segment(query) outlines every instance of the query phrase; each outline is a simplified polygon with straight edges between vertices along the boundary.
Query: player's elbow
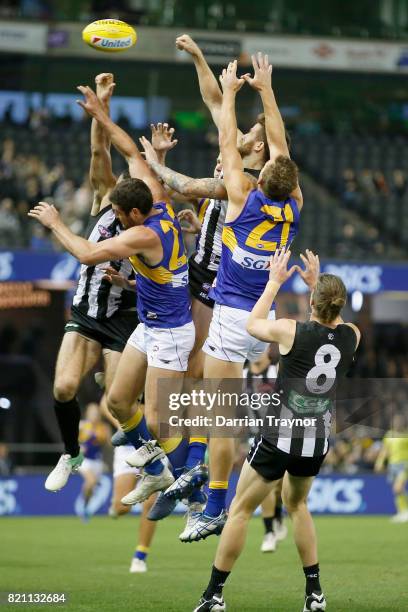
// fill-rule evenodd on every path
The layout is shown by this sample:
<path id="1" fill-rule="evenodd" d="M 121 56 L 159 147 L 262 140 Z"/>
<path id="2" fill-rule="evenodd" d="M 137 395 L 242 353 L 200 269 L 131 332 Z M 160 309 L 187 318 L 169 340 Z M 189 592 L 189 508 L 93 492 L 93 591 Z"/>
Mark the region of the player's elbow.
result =
<path id="1" fill-rule="evenodd" d="M 86 265 L 92 265 L 96 263 L 95 258 L 92 253 L 88 252 L 84 252 L 79 255 L 78 259 L 81 264 Z"/>
<path id="2" fill-rule="evenodd" d="M 251 336 L 256 337 L 257 337 L 256 333 L 257 327 L 257 322 L 258 321 L 249 319 L 246 326 L 246 330 Z"/>

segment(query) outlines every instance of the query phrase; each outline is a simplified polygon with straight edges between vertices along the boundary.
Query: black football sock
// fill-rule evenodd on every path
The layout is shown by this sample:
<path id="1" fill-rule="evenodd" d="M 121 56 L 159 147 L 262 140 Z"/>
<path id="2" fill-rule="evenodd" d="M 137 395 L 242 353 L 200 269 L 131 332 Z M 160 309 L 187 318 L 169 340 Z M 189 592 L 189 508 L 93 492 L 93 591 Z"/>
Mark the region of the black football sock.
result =
<path id="1" fill-rule="evenodd" d="M 306 579 L 306 595 L 310 595 L 313 591 L 318 593 L 321 592 L 321 588 L 319 578 L 319 563 L 308 567 L 304 567 L 303 569 Z"/>
<path id="2" fill-rule="evenodd" d="M 276 502 L 274 518 L 280 522 L 282 521 L 282 513 L 283 515 L 282 506 L 282 500 L 280 496 L 279 497 Z"/>
<path id="3" fill-rule="evenodd" d="M 213 564 L 212 571 L 210 581 L 206 590 L 204 593 L 204 599 L 209 600 L 215 595 L 221 595 L 225 583 L 230 573 L 229 571 L 224 571 L 218 570 Z"/>
<path id="4" fill-rule="evenodd" d="M 263 520 L 265 529 L 265 533 L 273 533 L 273 518 L 275 517 L 263 517 Z"/>
<path id="5" fill-rule="evenodd" d="M 54 402 L 54 408 L 62 438 L 65 446 L 65 452 L 75 458 L 79 454 L 80 450 L 78 442 L 80 417 L 81 415 L 79 405 L 77 399 L 75 398 L 67 402 L 61 402 L 55 399 Z"/>

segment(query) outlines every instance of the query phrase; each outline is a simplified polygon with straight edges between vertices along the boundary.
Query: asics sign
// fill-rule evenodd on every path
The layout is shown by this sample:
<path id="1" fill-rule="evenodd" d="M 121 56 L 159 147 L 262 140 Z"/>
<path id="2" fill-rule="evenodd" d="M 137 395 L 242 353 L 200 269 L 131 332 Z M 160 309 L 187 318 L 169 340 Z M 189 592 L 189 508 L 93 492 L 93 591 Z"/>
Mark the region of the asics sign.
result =
<path id="1" fill-rule="evenodd" d="M 361 265 L 329 263 L 322 266 L 322 272 L 333 274 L 340 277 L 343 281 L 349 294 L 358 291 L 367 294 L 375 294 L 382 290 L 390 290 L 392 287 L 386 287 L 383 278 L 385 270 L 382 266 L 374 265 Z M 308 291 L 307 287 L 299 275 L 296 275 L 292 282 L 292 288 L 295 293 L 304 293 Z"/>
<path id="2" fill-rule="evenodd" d="M 340 478 L 336 479 L 326 478 L 319 478 L 314 481 L 308 500 L 308 505 L 311 512 L 342 514 L 357 514 L 363 512 L 365 508 L 365 504 L 363 500 L 364 479 L 360 478 Z"/>

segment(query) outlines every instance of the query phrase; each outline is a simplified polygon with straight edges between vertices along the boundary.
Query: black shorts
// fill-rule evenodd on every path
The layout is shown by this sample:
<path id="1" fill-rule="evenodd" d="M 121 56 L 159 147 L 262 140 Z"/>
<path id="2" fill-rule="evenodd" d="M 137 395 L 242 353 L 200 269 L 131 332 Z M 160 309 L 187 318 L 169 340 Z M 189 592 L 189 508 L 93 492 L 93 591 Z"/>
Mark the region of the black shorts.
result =
<path id="1" fill-rule="evenodd" d="M 129 337 L 138 325 L 139 321 L 136 311 L 125 311 L 115 312 L 111 317 L 100 320 L 95 319 L 87 315 L 75 306 L 71 306 L 71 317 L 65 326 L 65 333 L 72 332 L 76 332 L 101 344 L 102 348 L 120 352 L 124 350 L 126 344 Z"/>
<path id="2" fill-rule="evenodd" d="M 208 270 L 204 267 L 194 261 L 195 254 L 189 258 L 189 282 L 190 292 L 193 297 L 212 309 L 214 306 L 214 300 L 210 298 L 208 294 L 216 277 L 217 273 L 214 271 Z"/>
<path id="3" fill-rule="evenodd" d="M 259 435 L 255 439 L 247 457 L 248 462 L 255 471 L 266 480 L 273 481 L 281 479 L 286 471 L 292 476 L 303 477 L 312 477 L 318 474 L 326 455 L 314 457 L 302 457 L 291 455 L 280 450 Z"/>

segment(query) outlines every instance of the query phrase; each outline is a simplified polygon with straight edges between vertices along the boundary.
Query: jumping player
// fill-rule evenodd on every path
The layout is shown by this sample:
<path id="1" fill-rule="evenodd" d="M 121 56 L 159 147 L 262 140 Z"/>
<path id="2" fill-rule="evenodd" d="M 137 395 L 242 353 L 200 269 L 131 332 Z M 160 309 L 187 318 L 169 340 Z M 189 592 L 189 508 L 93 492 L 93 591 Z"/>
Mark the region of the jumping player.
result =
<path id="1" fill-rule="evenodd" d="M 341 278 L 328 274 L 319 275 L 319 258 L 309 251 L 303 259 L 306 267 L 304 271 L 297 266 L 287 269 L 290 252 L 282 249 L 271 258 L 269 281 L 249 317 L 247 323 L 248 332 L 259 340 L 279 343 L 280 363 L 277 388 L 282 390 L 278 422 L 270 427 L 265 425 L 262 432 L 255 440 L 242 469 L 236 492 L 225 527 L 221 536 L 209 584 L 194 612 L 221 611 L 226 609 L 222 589 L 244 546 L 248 523 L 255 509 L 274 488 L 276 481 L 284 477 L 282 493 L 284 504 L 292 519 L 294 536 L 306 579 L 304 612 L 326 610 L 326 601 L 320 585 L 316 537 L 312 518 L 307 506 L 307 497 L 314 478 L 318 473 L 328 449 L 328 439 L 330 432 L 332 403 L 329 395 L 336 382 L 345 376 L 351 365 L 360 339 L 360 331 L 352 324 L 343 322 L 340 314 L 348 296 Z M 311 290 L 310 304 L 312 310 L 309 322 L 300 323 L 290 319 L 271 321 L 268 317 L 273 302 L 280 287 L 297 269 Z M 315 424 L 297 424 L 290 428 L 283 422 L 289 417 L 314 418 Z"/>
<path id="2" fill-rule="evenodd" d="M 65 485 L 71 473 L 78 469 L 83 459 L 78 442 L 80 409 L 76 395 L 83 379 L 103 355 L 107 387 L 109 388 L 119 361 L 120 355 L 138 322 L 134 293 L 123 287 L 113 287 L 104 276 L 104 268 L 109 266 L 118 271 L 127 281 L 135 277 L 128 259 L 113 258 L 100 264 L 90 263 L 81 265 L 80 276 L 71 311 L 71 319 L 67 324 L 57 359 L 54 386 L 54 407 L 65 450 L 58 463 L 45 482 L 45 488 L 51 491 L 57 491 Z M 86 234 L 89 244 L 101 245 L 105 240 L 119 234 L 122 229 L 109 201 L 109 195 L 117 181 L 112 172 L 110 152 L 110 139 L 102 126 L 94 119 L 91 128 L 91 150 L 90 181 L 94 191 L 92 209 Z M 114 86 L 112 74 L 106 73 L 97 76 L 95 80 L 98 99 L 108 115 L 109 105 Z"/>
<path id="3" fill-rule="evenodd" d="M 134 504 L 145 500 L 154 492 L 168 487 L 175 480 L 163 458 L 163 447 L 169 457 L 181 447 L 181 439 L 163 441 L 161 448 L 157 441 L 158 409 L 158 379 L 170 378 L 181 383 L 187 365 L 188 357 L 194 342 L 194 327 L 191 316 L 191 306 L 188 290 L 188 278 L 187 261 L 180 227 L 165 191 L 140 154 L 134 142 L 121 128 L 112 122 L 90 87 L 78 87 L 86 101 L 79 104 L 103 126 L 114 144 L 128 161 L 130 175 L 141 177 L 124 180 L 111 191 L 110 198 L 115 215 L 126 230 L 118 236 L 93 245 L 72 233 L 62 222 L 55 208 L 41 202 L 28 214 L 51 229 L 63 246 L 83 263 L 91 265 L 115 258 L 129 257 L 137 275 L 137 307 L 140 323 L 129 339 L 115 373 L 115 377 L 108 395 L 108 406 L 137 450 L 132 459 L 133 467 L 145 467 L 143 478 L 138 487 L 121 500 L 126 504 Z M 134 402 L 145 388 L 146 421 Z"/>
<path id="4" fill-rule="evenodd" d="M 203 349 L 206 354 L 204 372 L 205 378 L 242 378 L 243 365 L 247 359 L 251 361 L 260 356 L 268 346 L 264 343 L 251 337 L 245 329 L 250 312 L 263 290 L 268 276 L 269 257 L 276 249 L 290 244 L 297 232 L 300 212 L 303 204 L 302 194 L 299 187 L 297 167 L 290 158 L 283 123 L 271 86 L 271 68 L 266 57 L 259 53 L 258 58 L 253 57 L 254 79 L 247 75 L 240 79 L 236 76 L 237 62 L 230 63 L 220 78 L 223 89 L 223 101 L 219 129 L 220 147 L 223 161 L 224 179 L 228 194 L 228 207 L 222 237 L 222 253 L 215 287 L 211 291 L 209 296 L 216 300 L 208 337 Z M 257 189 L 253 189 L 252 183 L 243 172 L 241 158 L 237 149 L 237 127 L 235 113 L 235 96 L 246 81 L 260 93 L 264 107 L 266 130 L 270 155 L 270 159 L 261 171 Z M 210 443 L 210 480 L 208 502 L 203 514 L 199 516 L 188 532 L 184 531 L 182 541 L 192 541 L 205 538 L 213 533 L 220 533 L 226 518 L 225 507 L 226 494 L 234 456 L 234 441 L 229 438 L 211 438 Z M 270 310 L 270 318 L 274 318 L 274 310 Z"/>

